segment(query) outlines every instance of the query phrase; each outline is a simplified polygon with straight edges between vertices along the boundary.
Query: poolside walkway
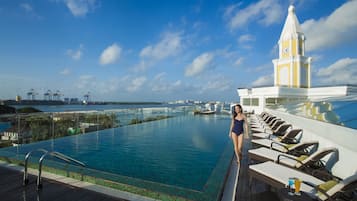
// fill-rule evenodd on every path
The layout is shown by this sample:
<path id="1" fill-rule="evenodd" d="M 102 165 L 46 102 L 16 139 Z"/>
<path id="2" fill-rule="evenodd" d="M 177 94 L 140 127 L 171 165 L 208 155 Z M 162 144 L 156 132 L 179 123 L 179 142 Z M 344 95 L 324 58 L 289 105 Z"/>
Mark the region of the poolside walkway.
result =
<path id="1" fill-rule="evenodd" d="M 124 199 L 120 199 L 85 189 L 76 187 L 58 182 L 57 181 L 44 178 L 42 179 L 43 183 L 43 189 L 39 191 L 36 190 L 36 176 L 29 175 L 30 183 L 26 186 L 22 186 L 23 173 L 19 171 L 4 167 L 0 166 L 0 191 L 1 201 L 33 200 L 42 201 L 50 200 L 51 201 L 70 201 L 74 200 L 79 201 L 125 201 Z"/>
<path id="2" fill-rule="evenodd" d="M 244 135 L 243 147 L 242 154 L 243 152 L 243 157 L 241 162 L 239 176 L 238 181 L 238 185 L 236 191 L 236 196 L 235 201 L 275 201 L 279 200 L 279 199 L 275 193 L 270 191 L 270 190 L 266 185 L 258 183 L 259 182 L 253 182 L 252 188 L 250 190 L 249 185 L 249 173 L 248 171 L 250 162 L 249 159 L 248 154 L 248 150 L 252 148 L 251 141 L 251 133 L 250 131 L 248 135 Z"/>

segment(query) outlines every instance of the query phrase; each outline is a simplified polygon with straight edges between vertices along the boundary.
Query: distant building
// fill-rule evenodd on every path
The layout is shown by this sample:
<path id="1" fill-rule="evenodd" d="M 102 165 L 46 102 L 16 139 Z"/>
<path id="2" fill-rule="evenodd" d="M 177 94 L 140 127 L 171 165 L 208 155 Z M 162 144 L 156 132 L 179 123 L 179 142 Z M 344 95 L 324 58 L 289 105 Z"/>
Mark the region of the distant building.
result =
<path id="1" fill-rule="evenodd" d="M 80 102 L 78 98 L 71 98 L 69 104 L 79 104 Z"/>
<path id="2" fill-rule="evenodd" d="M 26 143 L 30 142 L 32 137 L 32 133 L 30 129 L 28 128 L 21 129 L 19 134 L 17 127 L 11 127 L 5 131 L 1 133 L 0 132 L 1 140 L 5 140 L 15 142 L 13 143 L 18 143 L 23 144 L 21 143 Z"/>
<path id="3" fill-rule="evenodd" d="M 249 89 L 245 88 L 238 88 L 237 92 L 244 110 L 250 112 L 254 111 L 258 113 L 262 112 L 266 105 L 272 105 L 282 103 L 312 99 L 318 99 L 330 97 L 346 96 L 348 95 L 357 94 L 357 87 L 348 85 L 344 86 L 336 86 L 311 88 L 311 65 L 312 57 L 305 57 L 305 44 L 306 38 L 301 28 L 295 13 L 295 8 L 291 5 L 288 10 L 288 14 L 278 43 L 279 47 L 279 58 L 272 61 L 274 65 L 274 86 L 268 87 L 258 87 Z"/>
<path id="4" fill-rule="evenodd" d="M 69 104 L 70 103 L 70 99 L 68 98 L 64 98 L 64 102 L 65 104 Z"/>
<path id="5" fill-rule="evenodd" d="M 15 98 L 16 102 L 20 102 L 22 100 L 21 96 L 17 95 Z"/>

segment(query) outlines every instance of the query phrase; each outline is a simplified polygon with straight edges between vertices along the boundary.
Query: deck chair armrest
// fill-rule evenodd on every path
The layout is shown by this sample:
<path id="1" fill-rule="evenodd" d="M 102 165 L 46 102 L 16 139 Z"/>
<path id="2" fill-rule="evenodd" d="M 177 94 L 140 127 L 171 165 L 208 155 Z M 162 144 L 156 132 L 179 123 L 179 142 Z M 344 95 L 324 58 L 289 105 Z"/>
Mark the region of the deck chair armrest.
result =
<path id="1" fill-rule="evenodd" d="M 282 147 L 287 151 L 289 151 L 288 147 L 287 147 L 284 145 L 280 143 L 276 142 L 272 141 L 274 142 L 271 142 L 270 147 L 270 149 L 273 149 L 273 145 L 275 144 Z"/>
<path id="2" fill-rule="evenodd" d="M 328 180 L 332 180 L 341 181 L 342 179 L 338 177 L 333 175 L 325 169 L 315 169 L 317 170 L 313 170 L 311 173 L 312 176 L 319 178 L 322 180 L 326 181 Z"/>
<path id="3" fill-rule="evenodd" d="M 309 142 L 299 143 L 295 146 L 294 146 L 295 148 L 291 150 L 290 149 L 287 153 L 295 156 L 304 155 L 310 155 L 312 154 L 310 150 L 309 152 L 309 148 L 313 146 L 316 146 L 316 150 L 318 147 L 319 143 L 316 141 L 312 142 Z"/>
<path id="4" fill-rule="evenodd" d="M 280 142 L 288 144 L 298 144 L 298 140 L 294 138 L 284 137 L 286 138 L 282 138 Z"/>
<path id="5" fill-rule="evenodd" d="M 281 157 L 286 158 L 292 159 L 293 160 L 301 164 L 302 165 L 304 165 L 301 161 L 297 160 L 297 159 L 287 155 L 281 154 L 279 154 L 277 158 L 277 161 L 276 161 L 279 165 L 280 163 L 280 159 Z"/>
<path id="6" fill-rule="evenodd" d="M 305 142 L 300 145 L 299 145 L 295 148 L 306 149 L 310 147 L 316 145 L 317 146 L 320 144 L 316 141 L 314 142 Z"/>
<path id="7" fill-rule="evenodd" d="M 306 181 L 302 181 L 302 183 L 303 183 L 314 188 L 316 191 L 316 192 L 320 192 L 321 193 L 328 198 L 327 199 L 327 200 L 331 200 L 330 194 L 329 196 L 326 191 L 320 188 L 319 186 L 312 183 Z"/>
<path id="8" fill-rule="evenodd" d="M 287 154 L 295 156 L 308 155 L 310 155 L 307 153 L 309 152 L 303 149 L 302 150 L 298 149 L 291 149 L 293 150 L 289 150 L 287 153 Z"/>

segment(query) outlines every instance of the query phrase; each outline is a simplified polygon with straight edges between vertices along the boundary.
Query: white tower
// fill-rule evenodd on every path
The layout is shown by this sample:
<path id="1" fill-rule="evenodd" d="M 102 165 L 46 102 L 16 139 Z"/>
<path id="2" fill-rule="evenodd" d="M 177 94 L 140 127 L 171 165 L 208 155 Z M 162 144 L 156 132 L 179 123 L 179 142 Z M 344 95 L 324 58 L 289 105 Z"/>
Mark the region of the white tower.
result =
<path id="1" fill-rule="evenodd" d="M 305 57 L 305 42 L 306 38 L 300 27 L 299 22 L 295 14 L 295 10 L 294 6 L 290 5 L 288 9 L 288 15 L 285 22 L 280 38 L 278 42 L 279 46 L 279 58 L 272 61 L 274 65 L 274 86 L 283 86 L 297 88 L 310 88 L 311 84 L 311 57 Z"/>

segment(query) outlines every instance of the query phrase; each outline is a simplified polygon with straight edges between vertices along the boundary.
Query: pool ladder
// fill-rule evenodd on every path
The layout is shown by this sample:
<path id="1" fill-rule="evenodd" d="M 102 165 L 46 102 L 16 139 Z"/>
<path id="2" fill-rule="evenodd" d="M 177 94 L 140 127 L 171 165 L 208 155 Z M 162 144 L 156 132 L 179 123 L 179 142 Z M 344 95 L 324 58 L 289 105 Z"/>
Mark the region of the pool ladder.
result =
<path id="1" fill-rule="evenodd" d="M 44 149 L 38 149 L 30 151 L 26 154 L 25 159 L 23 182 L 23 184 L 24 186 L 28 184 L 29 181 L 28 176 L 27 165 L 28 167 L 28 161 L 32 153 L 37 152 L 43 152 L 43 154 L 40 158 L 39 161 L 39 165 L 37 181 L 37 190 L 43 189 L 42 188 L 42 181 L 41 177 L 42 169 L 42 164 L 45 157 L 49 155 L 66 162 L 68 164 L 70 163 L 81 166 L 81 181 L 83 181 L 83 167 L 86 167 L 86 165 L 82 162 L 72 158 L 59 152 L 54 151 L 50 152 Z M 68 169 L 67 170 L 67 177 L 69 176 Z"/>

